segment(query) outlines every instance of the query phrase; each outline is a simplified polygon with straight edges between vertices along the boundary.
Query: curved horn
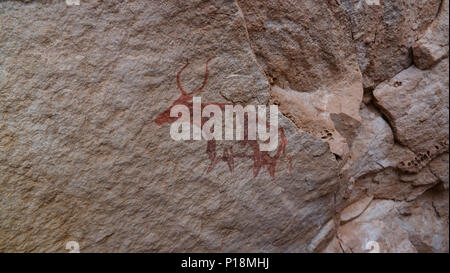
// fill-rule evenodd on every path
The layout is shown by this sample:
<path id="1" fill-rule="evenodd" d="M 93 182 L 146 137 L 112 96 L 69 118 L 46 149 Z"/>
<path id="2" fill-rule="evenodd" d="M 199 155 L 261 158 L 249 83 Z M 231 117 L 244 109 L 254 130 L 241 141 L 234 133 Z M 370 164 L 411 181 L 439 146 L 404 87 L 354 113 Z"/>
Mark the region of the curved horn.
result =
<path id="1" fill-rule="evenodd" d="M 183 95 L 193 95 L 197 93 L 201 92 L 206 85 L 209 74 L 208 66 L 208 62 L 209 62 L 211 58 L 210 58 L 206 61 L 205 70 L 205 74 L 203 82 L 201 87 L 198 89 L 189 93 L 188 93 L 182 88 L 181 83 L 181 74 L 185 68 L 189 65 L 189 61 L 187 59 L 187 62 L 180 70 L 177 75 L 177 83 L 178 87 Z"/>
<path id="2" fill-rule="evenodd" d="M 186 95 L 187 94 L 184 90 L 181 85 L 181 79 L 180 81 L 181 74 L 185 68 L 189 65 L 189 61 L 187 58 L 187 61 L 185 65 L 181 68 L 177 74 L 177 85 L 180 90 L 182 94 L 182 95 Z"/>

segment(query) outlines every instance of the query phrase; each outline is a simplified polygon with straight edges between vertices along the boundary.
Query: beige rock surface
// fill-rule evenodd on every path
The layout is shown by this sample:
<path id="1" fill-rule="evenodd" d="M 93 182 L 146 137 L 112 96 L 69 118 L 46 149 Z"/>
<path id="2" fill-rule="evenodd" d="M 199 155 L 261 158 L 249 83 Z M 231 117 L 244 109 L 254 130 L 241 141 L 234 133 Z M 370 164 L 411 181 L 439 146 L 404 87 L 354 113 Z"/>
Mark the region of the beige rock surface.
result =
<path id="1" fill-rule="evenodd" d="M 337 234 L 338 243 L 344 252 L 369 252 L 369 247 L 368 243 L 372 241 L 377 243 L 381 253 L 392 252 L 412 253 L 417 252 L 448 252 L 448 215 L 440 215 L 436 209 L 436 204 L 443 206 L 448 205 L 448 190 L 443 192 L 433 193 L 429 192 L 413 202 L 399 202 L 388 200 L 374 200 L 364 212 L 361 216 L 339 227 Z M 328 250 L 335 250 L 337 242 L 332 241 L 328 247 Z"/>
<path id="2" fill-rule="evenodd" d="M 289 0 L 275 1 L 266 0 L 262 1 L 238 1 L 244 15 L 251 45 L 258 60 L 272 85 L 271 102 L 278 105 L 285 116 L 289 117 L 298 127 L 316 137 L 321 138 L 329 143 L 331 151 L 340 157 L 344 157 L 348 154 L 349 146 L 348 140 L 340 134 L 330 116 L 332 114 L 345 114 L 356 122 L 360 122 L 359 109 L 363 94 L 362 77 L 358 64 L 357 58 L 350 33 L 350 23 L 341 5 L 334 1 L 318 1 L 310 0 L 293 2 Z"/>
<path id="3" fill-rule="evenodd" d="M 448 190 L 449 186 L 449 154 L 445 153 L 435 159 L 431 162 L 429 166 L 431 171 L 434 175 L 440 179 L 446 189 Z"/>
<path id="4" fill-rule="evenodd" d="M 277 86 L 273 86 L 271 94 L 271 103 L 279 105 L 279 110 L 296 124 L 299 129 L 319 139 L 326 141 L 330 146 L 331 151 L 335 154 L 341 157 L 347 156 L 349 152 L 349 145 L 350 139 L 348 139 L 337 130 L 335 122 L 332 117 L 333 114 L 344 114 L 350 122 L 354 124 L 353 133 L 355 133 L 360 121 L 360 117 L 358 111 L 360 103 L 362 99 L 362 87 L 354 89 L 347 89 L 348 93 L 336 95 L 330 94 L 323 90 L 312 93 L 302 93 L 292 90 L 286 90 L 282 89 Z"/>
<path id="5" fill-rule="evenodd" d="M 362 177 L 355 182 L 352 191 L 350 200 L 358 199 L 361 194 L 371 195 L 379 199 L 386 199 L 402 201 L 412 201 L 421 195 L 426 191 L 439 183 L 439 179 L 434 176 L 431 172 L 426 169 L 422 170 L 418 175 L 407 176 L 397 169 L 389 167 L 374 174 L 370 174 Z"/>
<path id="6" fill-rule="evenodd" d="M 395 167 L 401 162 L 415 155 L 410 150 L 395 143 L 394 136 L 390 126 L 386 120 L 382 116 L 373 106 L 362 106 L 360 113 L 362 117 L 362 124 L 358 129 L 351 148 L 350 157 L 345 168 L 349 168 L 349 174 L 352 178 L 356 179 L 362 176 L 375 173 L 389 167 Z"/>
<path id="7" fill-rule="evenodd" d="M 318 232 L 334 215 L 333 193 L 338 184 L 337 163 L 327 144 L 299 131 L 290 121 L 282 117 L 281 125 L 285 128 L 288 142 L 286 150 L 293 160 L 293 172 L 289 173 L 289 161 L 280 159 L 276 167 L 276 180 L 264 168 L 254 178 L 252 161 L 241 159 L 235 162 L 235 171 L 231 174 L 225 162 L 220 162 L 212 172 L 206 173 L 209 164 L 205 142 L 175 142 L 169 137 L 169 125 L 158 126 L 152 121 L 180 95 L 176 85 L 176 74 L 189 57 L 192 65 L 181 75 L 185 89 L 192 90 L 203 80 L 204 62 L 210 57 L 208 83 L 201 96 L 204 102 L 267 103 L 270 88 L 265 76 L 259 68 L 247 38 L 242 13 L 234 1 L 155 1 L 111 2 L 93 1 L 69 8 L 63 2 L 44 4 L 36 1 L 25 5 L 19 2 L 2 3 L 0 14 L 0 46 L 2 53 L 1 109 L 0 130 L 1 142 L 0 167 L 2 200 L 0 204 L 0 251 L 40 252 L 63 251 L 66 241 L 78 241 L 82 251 L 120 252 L 217 251 L 304 251 Z M 236 151 L 249 152 L 236 143 L 232 148 Z"/>
<path id="8" fill-rule="evenodd" d="M 378 1 L 356 0 L 341 0 L 343 6 L 347 14 L 351 21 L 352 30 L 352 34 L 358 54 L 358 58 L 362 73 L 364 77 L 364 88 L 373 89 L 380 83 L 391 78 L 403 70 L 409 67 L 413 62 L 411 54 L 411 48 L 417 40 L 434 20 L 439 10 L 441 0 L 390 0 Z"/>
<path id="9" fill-rule="evenodd" d="M 244 15 L 247 28 L 252 47 L 259 62 L 266 73 L 270 81 L 284 89 L 290 89 L 301 92 L 313 92 L 317 90 L 324 89 L 330 93 L 339 91 L 330 88 L 336 84 L 347 80 L 347 83 L 352 83 L 360 74 L 350 32 L 350 22 L 346 16 L 342 6 L 335 1 L 316 1 L 312 0 L 296 1 L 285 0 L 275 1 L 266 0 L 260 1 L 239 1 L 239 5 Z"/>
<path id="10" fill-rule="evenodd" d="M 394 252 L 413 253 L 417 252 L 413 244 L 409 241 L 408 232 L 400 227 L 400 224 L 390 219 L 390 215 L 395 211 L 396 202 L 385 200 L 374 200 L 371 204 L 360 217 L 340 227 L 337 234 L 339 240 L 344 252 L 348 252 L 361 253 L 368 252 L 372 249 L 371 242 L 378 244 L 377 250 L 382 253 L 385 252 Z"/>
<path id="11" fill-rule="evenodd" d="M 82 1 L 78 7 L 55 1 L 0 1 L 0 252 L 66 252 L 67 241 L 78 241 L 81 252 L 368 252 L 375 241 L 383 252 L 448 252 L 448 88 L 448 23 L 448 0 L 369 1 L 361 0 L 320 1 L 166 0 Z M 273 152 L 257 156 L 250 142 L 217 141 L 216 146 L 206 141 L 174 141 L 169 137 L 170 125 L 164 114 L 181 94 L 177 79 L 185 90 L 195 90 L 205 83 L 199 95 L 204 103 L 277 104 L 280 110 L 279 121 L 286 138 L 280 138 L 279 157 Z M 180 68 L 189 64 L 179 77 Z"/>
<path id="12" fill-rule="evenodd" d="M 449 0 L 442 0 L 441 7 L 438 16 L 420 39 L 413 45 L 414 63 L 419 69 L 428 69 L 444 58 L 448 57 L 449 51 Z"/>
<path id="13" fill-rule="evenodd" d="M 352 220 L 359 216 L 359 215 L 365 211 L 365 210 L 369 205 L 373 199 L 373 196 L 368 196 L 361 199 L 347 207 L 341 212 L 340 219 L 340 223 L 344 222 L 344 223 Z"/>
<path id="14" fill-rule="evenodd" d="M 396 139 L 403 145 L 406 146 L 416 153 L 423 153 L 424 160 L 429 160 L 448 150 L 449 114 L 449 96 L 448 59 L 445 59 L 430 70 L 422 71 L 413 66 L 395 76 L 394 78 L 379 85 L 373 92 L 376 104 L 381 108 L 392 125 Z"/>

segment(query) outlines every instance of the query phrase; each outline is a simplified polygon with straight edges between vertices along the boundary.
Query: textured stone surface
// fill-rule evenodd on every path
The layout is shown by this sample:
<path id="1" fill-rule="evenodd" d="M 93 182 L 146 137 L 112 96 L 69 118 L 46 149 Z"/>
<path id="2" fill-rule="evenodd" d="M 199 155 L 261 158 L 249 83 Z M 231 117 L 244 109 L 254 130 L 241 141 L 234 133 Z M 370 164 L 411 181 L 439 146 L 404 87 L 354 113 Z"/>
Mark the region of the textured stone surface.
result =
<path id="1" fill-rule="evenodd" d="M 320 231 L 313 240 L 312 240 L 307 249 L 310 252 L 316 252 L 324 247 L 325 247 L 328 242 L 334 235 L 336 231 L 335 228 L 335 224 L 333 220 L 330 220 Z"/>
<path id="2" fill-rule="evenodd" d="M 0 1 L 0 252 L 64 252 L 67 241 L 78 241 L 82 252 L 368 252 L 367 243 L 376 240 L 382 252 L 448 252 L 448 61 L 445 57 L 448 51 L 448 0 L 320 1 L 163 0 L 84 1 L 78 6 L 67 6 L 64 1 L 49 1 Z M 284 135 L 276 152 L 256 155 L 251 142 L 216 141 L 215 146 L 206 141 L 174 141 L 169 137 L 170 125 L 165 115 L 181 93 L 177 79 L 185 90 L 195 90 L 205 83 L 199 94 L 203 103 L 278 104 L 281 113 L 279 119 Z"/>
<path id="3" fill-rule="evenodd" d="M 380 83 L 391 78 L 412 64 L 411 48 L 416 41 L 432 22 L 435 18 L 440 6 L 440 0 L 391 0 L 377 1 L 355 0 L 341 0 L 346 12 L 351 20 L 352 30 L 352 35 L 356 45 L 358 54 L 358 58 L 364 78 L 364 87 L 369 88 L 374 88 Z"/>
<path id="4" fill-rule="evenodd" d="M 248 32 L 252 47 L 259 62 L 267 73 L 268 77 L 275 85 L 301 92 L 312 92 L 322 88 L 327 89 L 347 78 L 352 82 L 355 76 L 359 74 L 356 57 L 353 47 L 350 30 L 351 25 L 342 8 L 336 1 L 320 1 L 308 0 L 295 2 L 287 0 L 276 1 L 265 0 L 261 1 L 238 1 L 244 14 Z"/>
<path id="5" fill-rule="evenodd" d="M 428 69 L 442 59 L 448 57 L 449 51 L 449 0 L 442 0 L 440 11 L 437 18 L 420 39 L 413 45 L 414 63 L 419 69 Z"/>
<path id="6" fill-rule="evenodd" d="M 379 243 L 379 252 L 395 252 L 412 253 L 417 252 L 413 245 L 408 239 L 408 232 L 400 227 L 400 224 L 393 221 L 391 222 L 389 218 L 395 209 L 396 204 L 394 201 L 374 200 L 371 204 L 360 217 L 340 227 L 337 235 L 341 243 L 344 252 L 354 252 L 358 253 L 365 252 L 369 252 L 368 245 L 369 242 L 373 241 Z"/>
<path id="7" fill-rule="evenodd" d="M 349 153 L 349 143 L 351 140 L 346 138 L 346 136 L 341 134 L 337 129 L 332 117 L 333 114 L 345 115 L 346 119 L 352 124 L 356 124 L 352 128 L 354 134 L 359 124 L 360 118 L 359 114 L 357 110 L 362 99 L 362 88 L 358 87 L 354 89 L 347 89 L 348 93 L 335 96 L 331 94 L 327 94 L 327 91 L 320 91 L 313 93 L 302 93 L 291 90 L 286 90 L 282 89 L 277 86 L 273 86 L 271 94 L 271 103 L 279 105 L 279 109 L 282 113 L 293 121 L 302 131 L 306 132 L 315 137 L 323 140 L 329 143 L 331 151 L 338 156 L 343 157 Z"/>
<path id="8" fill-rule="evenodd" d="M 394 168 L 387 168 L 374 174 L 367 175 L 357 180 L 356 180 L 352 194 L 357 196 L 362 193 L 372 195 L 376 198 L 381 199 L 389 199 L 403 201 L 410 201 L 415 199 L 429 189 L 435 185 L 440 181 L 426 169 L 422 170 L 420 174 L 409 177 L 405 177 L 403 173 Z"/>
<path id="9" fill-rule="evenodd" d="M 396 139 L 402 144 L 406 146 L 416 153 L 424 153 L 429 159 L 442 153 L 440 146 L 445 142 L 448 150 L 449 114 L 449 97 L 448 58 L 438 64 L 433 69 L 425 71 L 420 70 L 413 66 L 400 73 L 390 80 L 379 85 L 373 92 L 377 105 L 379 105 L 393 127 Z"/>
<path id="10" fill-rule="evenodd" d="M 361 199 L 347 207 L 341 212 L 340 219 L 341 222 L 347 222 L 359 216 L 369 205 L 373 199 L 373 196 L 368 196 L 366 197 Z"/>

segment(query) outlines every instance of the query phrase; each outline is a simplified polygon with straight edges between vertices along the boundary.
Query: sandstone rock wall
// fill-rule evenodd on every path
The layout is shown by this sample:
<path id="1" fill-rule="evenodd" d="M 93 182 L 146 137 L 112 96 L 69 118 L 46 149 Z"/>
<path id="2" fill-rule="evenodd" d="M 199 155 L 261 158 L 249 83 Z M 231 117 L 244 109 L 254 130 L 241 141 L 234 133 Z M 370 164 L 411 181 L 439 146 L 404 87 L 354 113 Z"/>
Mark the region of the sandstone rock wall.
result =
<path id="1" fill-rule="evenodd" d="M 80 6 L 71 6 L 62 1 L 0 1 L 0 252 L 64 252 L 67 241 L 77 241 L 83 252 L 368 252 L 368 242 L 377 242 L 380 252 L 448 252 L 448 135 L 449 129 L 448 26 L 448 0 L 320 0 L 274 0 L 254 1 L 232 0 L 166 0 L 80 1 Z M 193 91 L 205 84 L 199 95 L 204 103 L 263 104 L 277 104 L 280 111 L 279 121 L 285 135 L 283 154 L 268 153 L 257 157 L 250 142 L 173 141 L 169 136 L 170 124 L 159 118 L 182 95 L 177 78 L 185 91 Z"/>

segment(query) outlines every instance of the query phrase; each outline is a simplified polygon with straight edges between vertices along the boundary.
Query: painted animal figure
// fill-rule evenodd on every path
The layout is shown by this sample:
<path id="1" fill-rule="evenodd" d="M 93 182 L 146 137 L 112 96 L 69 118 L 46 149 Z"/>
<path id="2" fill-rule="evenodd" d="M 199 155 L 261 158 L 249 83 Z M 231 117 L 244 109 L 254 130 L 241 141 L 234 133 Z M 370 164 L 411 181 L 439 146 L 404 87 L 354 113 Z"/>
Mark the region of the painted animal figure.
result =
<path id="1" fill-rule="evenodd" d="M 271 155 L 266 151 L 260 151 L 259 145 L 257 140 L 248 140 L 247 126 L 244 126 L 244 139 L 236 141 L 242 149 L 238 152 L 234 152 L 231 146 L 225 147 L 220 156 L 217 152 L 217 144 L 215 139 L 207 141 L 206 153 L 210 161 L 207 172 L 210 173 L 219 162 L 226 162 L 231 172 L 233 172 L 236 158 L 244 158 L 253 160 L 253 173 L 255 178 L 259 173 L 262 167 L 267 169 L 271 177 L 275 177 L 275 172 L 276 166 L 281 157 L 287 158 L 289 165 L 289 171 L 292 172 L 292 158 L 286 152 L 287 139 L 283 128 L 278 128 L 279 136 L 279 142 L 276 151 Z M 203 82 L 200 88 L 191 92 L 186 92 L 181 85 L 181 75 L 184 69 L 189 65 L 189 61 L 177 72 L 177 86 L 181 93 L 179 97 L 164 111 L 157 116 L 155 123 L 159 126 L 166 124 L 170 124 L 176 121 L 180 117 L 171 117 L 170 114 L 173 107 L 177 105 L 184 105 L 189 108 L 191 115 L 193 112 L 193 97 L 204 89 L 207 83 L 209 73 L 208 64 L 211 59 L 207 59 L 205 66 L 205 73 Z M 227 103 L 201 103 L 202 113 L 205 106 L 212 105 L 218 105 L 223 111 L 226 105 L 234 105 Z M 202 118 L 202 124 L 207 121 L 207 118 Z M 266 127 L 270 127 L 270 123 L 266 123 Z M 245 116 L 245 122 L 247 122 L 247 116 Z"/>

